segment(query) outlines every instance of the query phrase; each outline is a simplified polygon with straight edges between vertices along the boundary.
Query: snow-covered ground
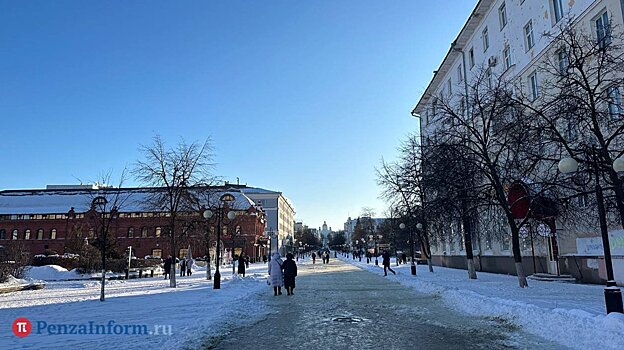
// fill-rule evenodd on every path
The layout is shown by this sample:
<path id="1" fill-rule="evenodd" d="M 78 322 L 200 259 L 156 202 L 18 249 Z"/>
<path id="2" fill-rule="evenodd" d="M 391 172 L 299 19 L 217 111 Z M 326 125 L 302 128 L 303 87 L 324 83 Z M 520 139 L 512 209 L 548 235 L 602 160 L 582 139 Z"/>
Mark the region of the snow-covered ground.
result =
<path id="1" fill-rule="evenodd" d="M 205 269 L 196 271 L 191 277 L 177 277 L 178 288 L 168 288 L 169 282 L 161 277 L 139 279 L 106 281 L 106 302 L 99 302 L 100 281 L 88 280 L 47 282 L 46 289 L 0 294 L 0 349 L 36 348 L 41 349 L 72 348 L 76 349 L 183 348 L 191 345 L 188 341 L 195 340 L 194 347 L 202 337 L 213 335 L 223 331 L 222 327 L 246 318 L 252 319 L 257 315 L 265 313 L 264 307 L 255 294 L 263 291 L 270 292 L 266 284 L 266 264 L 259 263 L 250 265 L 245 278 L 231 275 L 231 268 L 223 268 L 221 290 L 213 290 L 213 282 L 206 280 Z M 65 329 L 71 329 L 71 325 L 76 325 L 75 330 L 79 333 L 82 327 L 88 333 L 99 333 L 115 331 L 130 325 L 139 325 L 141 333 L 144 325 L 149 332 L 160 334 L 131 334 L 55 334 L 60 329 L 58 325 L 70 325 Z M 14 320 L 21 317 L 27 318 L 32 324 L 32 333 L 24 338 L 15 337 L 11 328 Z M 45 269 L 52 279 L 59 277 L 49 269 Z M 162 335 L 163 331 L 168 331 L 170 325 L 172 335 Z M 67 275 L 66 271 L 60 270 L 60 275 Z"/>
<path id="2" fill-rule="evenodd" d="M 478 280 L 468 280 L 467 270 L 453 269 L 434 266 L 434 273 L 430 273 L 426 265 L 417 265 L 417 277 L 410 275 L 410 265 L 401 265 L 397 268 L 393 260 L 391 268 L 398 272 L 396 276 L 389 273 L 389 278 L 423 293 L 438 295 L 450 307 L 475 316 L 498 318 L 524 329 L 528 332 L 572 348 L 581 349 L 624 349 L 624 315 L 612 313 L 605 316 L 604 286 L 535 281 L 529 280 L 529 288 L 519 288 L 516 276 L 478 272 Z M 339 256 L 342 260 L 375 273 L 383 274 L 383 266 L 375 266 L 374 261 L 369 264 L 348 258 Z"/>

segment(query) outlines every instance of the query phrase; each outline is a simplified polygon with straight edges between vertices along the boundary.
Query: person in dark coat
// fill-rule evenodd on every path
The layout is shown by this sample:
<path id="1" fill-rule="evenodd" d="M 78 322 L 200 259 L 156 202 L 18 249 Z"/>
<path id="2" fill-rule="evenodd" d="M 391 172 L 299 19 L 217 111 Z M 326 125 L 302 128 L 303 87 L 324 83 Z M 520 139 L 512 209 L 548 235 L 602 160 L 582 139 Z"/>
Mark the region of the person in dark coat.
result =
<path id="1" fill-rule="evenodd" d="M 241 254 L 238 259 L 238 268 L 237 273 L 242 276 L 245 277 L 245 270 L 246 268 L 245 259 L 243 255 L 244 254 Z"/>
<path id="2" fill-rule="evenodd" d="M 182 258 L 180 262 L 180 275 L 181 277 L 185 276 L 186 272 L 186 259 L 184 258 Z"/>
<path id="3" fill-rule="evenodd" d="M 172 258 L 170 254 L 164 261 L 164 279 L 167 279 L 169 276 L 172 263 Z"/>
<path id="4" fill-rule="evenodd" d="M 293 291 L 295 287 L 295 278 L 297 275 L 297 267 L 296 263 L 293 259 L 293 254 L 289 252 L 286 256 L 286 260 L 282 266 L 284 278 L 284 285 L 287 291 L 287 295 L 294 295 Z"/>
<path id="5" fill-rule="evenodd" d="M 313 262 L 314 265 L 315 263 L 316 257 L 316 253 L 314 252 L 313 251 L 311 255 Z"/>
<path id="6" fill-rule="evenodd" d="M 388 251 L 386 249 L 382 255 L 383 262 L 382 260 L 382 262 L 384 269 L 384 276 L 387 276 L 387 269 L 395 275 L 396 275 L 396 272 L 390 268 L 390 255 Z"/>

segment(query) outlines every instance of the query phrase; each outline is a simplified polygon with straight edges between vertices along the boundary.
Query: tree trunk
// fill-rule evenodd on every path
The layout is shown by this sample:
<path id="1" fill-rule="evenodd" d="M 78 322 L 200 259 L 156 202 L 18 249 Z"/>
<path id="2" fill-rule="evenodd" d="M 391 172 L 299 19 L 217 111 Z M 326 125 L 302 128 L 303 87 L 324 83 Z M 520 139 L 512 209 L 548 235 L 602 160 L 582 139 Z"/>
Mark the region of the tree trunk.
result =
<path id="1" fill-rule="evenodd" d="M 170 276 L 170 288 L 175 288 L 177 287 L 176 282 L 176 251 L 177 249 L 175 237 L 175 227 L 172 223 L 171 228 L 171 235 L 172 259 L 172 264 Z"/>
<path id="2" fill-rule="evenodd" d="M 469 279 L 477 279 L 477 276 L 475 267 L 474 258 L 469 258 L 471 259 L 467 259 L 467 263 L 468 273 Z"/>
<path id="3" fill-rule="evenodd" d="M 471 239 L 472 237 L 472 224 L 471 219 L 469 215 L 468 208 L 468 203 L 465 197 L 462 201 L 462 223 L 464 234 L 464 244 L 466 252 L 467 265 L 468 275 L 469 279 L 477 279 L 474 261 L 472 243 Z"/>
<path id="4" fill-rule="evenodd" d="M 425 254 L 426 259 L 428 264 L 429 272 L 433 273 L 434 272 L 433 267 L 432 258 L 429 240 L 428 237 L 428 231 L 427 222 L 425 219 L 423 223 L 422 222 L 423 228 L 423 240 L 420 241 L 424 243 L 424 247 L 420 247 Z"/>
<path id="5" fill-rule="evenodd" d="M 514 223 L 512 226 L 512 248 L 515 264 L 519 285 L 522 288 L 528 287 L 528 284 L 525 273 L 522 266 L 522 258 L 520 250 L 519 241 L 519 230 Z"/>
<path id="6" fill-rule="evenodd" d="M 211 265 L 210 258 L 211 260 L 210 251 L 210 245 L 209 240 L 206 246 L 206 257 L 207 255 L 206 264 L 207 262 L 206 269 L 206 276 L 207 280 L 211 280 L 212 279 L 211 270 Z"/>

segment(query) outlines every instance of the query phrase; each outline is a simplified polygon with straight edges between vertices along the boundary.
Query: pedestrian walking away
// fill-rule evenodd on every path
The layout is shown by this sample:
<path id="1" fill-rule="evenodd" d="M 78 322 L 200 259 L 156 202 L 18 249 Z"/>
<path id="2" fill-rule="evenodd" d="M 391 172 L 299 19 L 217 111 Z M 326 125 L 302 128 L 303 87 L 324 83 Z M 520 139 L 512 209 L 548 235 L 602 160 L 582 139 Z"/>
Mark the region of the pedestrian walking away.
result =
<path id="1" fill-rule="evenodd" d="M 172 264 L 172 258 L 170 254 L 165 260 L 164 263 L 164 279 L 166 279 L 169 277 Z"/>
<path id="2" fill-rule="evenodd" d="M 312 252 L 312 253 L 311 257 L 312 255 L 313 264 L 315 264 L 316 257 L 316 253 Z"/>
<path id="3" fill-rule="evenodd" d="M 297 267 L 296 263 L 293 259 L 293 254 L 289 252 L 286 256 L 287 260 L 283 264 L 284 286 L 286 289 L 288 295 L 294 295 L 293 291 L 295 287 L 295 279 L 297 275 Z"/>
<path id="4" fill-rule="evenodd" d="M 190 276 L 192 275 L 192 268 L 194 264 L 194 260 L 193 259 L 189 257 L 186 262 L 186 267 L 187 275 Z"/>
<path id="5" fill-rule="evenodd" d="M 382 263 L 384 268 L 384 276 L 387 276 L 387 269 L 395 275 L 396 275 L 396 272 L 390 268 L 390 255 L 388 251 L 386 250 L 385 250 L 382 255 L 382 259 L 383 259 Z"/>
<path id="6" fill-rule="evenodd" d="M 268 272 L 270 280 L 270 285 L 273 287 L 275 296 L 282 294 L 281 289 L 283 285 L 284 276 L 282 270 L 283 261 L 282 260 L 279 253 L 275 252 L 270 260 L 268 268 Z"/>
<path id="7" fill-rule="evenodd" d="M 241 254 L 238 259 L 238 268 L 237 273 L 242 276 L 245 277 L 245 275 L 246 265 L 244 256 Z"/>
<path id="8" fill-rule="evenodd" d="M 180 275 L 181 277 L 185 276 L 186 272 L 186 259 L 184 258 L 182 258 L 180 262 Z"/>

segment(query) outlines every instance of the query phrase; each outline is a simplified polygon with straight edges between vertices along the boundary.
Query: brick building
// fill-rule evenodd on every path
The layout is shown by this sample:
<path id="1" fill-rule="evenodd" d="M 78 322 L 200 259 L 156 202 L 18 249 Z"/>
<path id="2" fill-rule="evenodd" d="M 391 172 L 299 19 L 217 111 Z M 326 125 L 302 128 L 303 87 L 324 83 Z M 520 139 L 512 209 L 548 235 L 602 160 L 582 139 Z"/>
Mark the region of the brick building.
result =
<path id="1" fill-rule="evenodd" d="M 100 233 L 99 223 L 102 217 L 97 206 L 92 205 L 94 198 L 102 196 L 108 199 L 111 204 L 117 198 L 118 207 L 112 216 L 110 205 L 104 215 L 110 222 L 109 235 L 115 238 L 117 250 L 121 253 L 131 246 L 136 257 L 171 255 L 171 245 L 167 229 L 170 217 L 151 199 L 159 189 L 147 188 L 114 188 L 91 185 L 86 186 L 49 186 L 44 190 L 12 190 L 0 191 L 0 246 L 19 245 L 32 254 L 41 254 L 48 250 L 61 254 L 77 251 L 80 246 L 94 241 Z M 207 247 L 205 237 L 207 230 L 211 232 L 211 257 L 215 256 L 217 220 L 206 221 L 202 214 L 203 207 L 218 210 L 220 196 L 225 193 L 231 193 L 235 199 L 223 212 L 233 210 L 238 214 L 234 220 L 224 220 L 222 227 L 222 256 L 227 260 L 233 250 L 236 255 L 243 251 L 251 257 L 259 257 L 267 252 L 265 233 L 266 219 L 264 209 L 238 189 L 221 186 L 198 189 L 203 195 L 195 210 L 189 208 L 181 214 L 177 225 L 184 233 L 177 244 L 176 256 L 186 256 L 189 246 L 194 257 L 206 256 Z"/>

